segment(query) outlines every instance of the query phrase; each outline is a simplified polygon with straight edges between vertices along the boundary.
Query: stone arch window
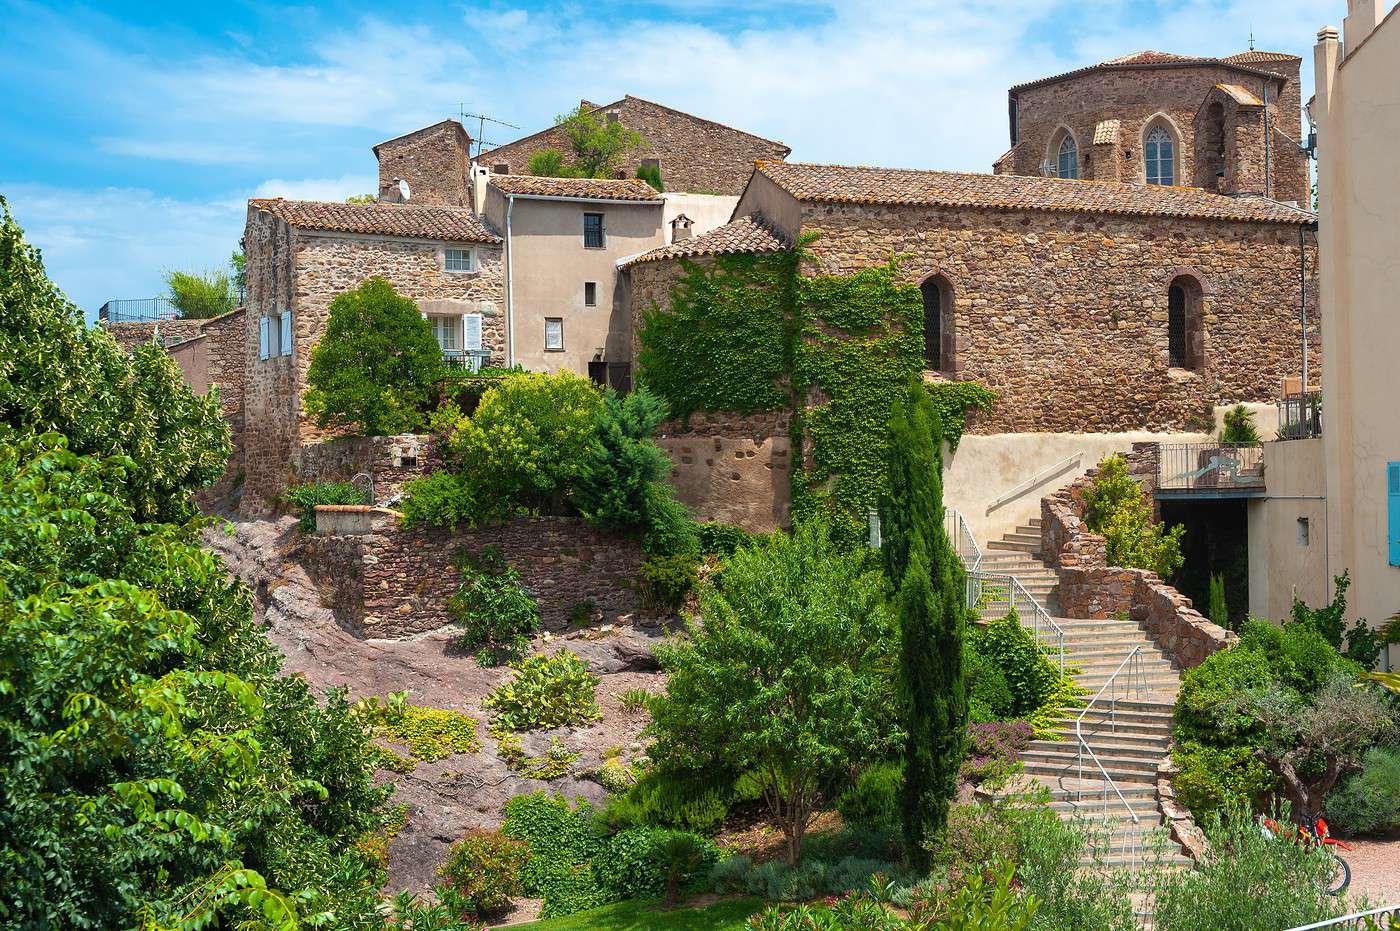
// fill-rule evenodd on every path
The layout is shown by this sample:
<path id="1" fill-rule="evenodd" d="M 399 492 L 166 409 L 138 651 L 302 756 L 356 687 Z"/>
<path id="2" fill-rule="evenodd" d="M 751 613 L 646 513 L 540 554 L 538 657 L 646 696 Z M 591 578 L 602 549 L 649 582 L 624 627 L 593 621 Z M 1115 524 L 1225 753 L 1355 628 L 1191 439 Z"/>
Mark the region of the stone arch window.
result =
<path id="1" fill-rule="evenodd" d="M 1204 367 L 1203 290 L 1200 282 L 1192 275 L 1177 275 L 1170 283 L 1168 289 L 1168 315 L 1167 338 L 1169 367 L 1197 371 Z"/>
<path id="2" fill-rule="evenodd" d="M 927 369 L 951 373 L 955 369 L 954 292 L 951 282 L 944 275 L 935 273 L 928 276 L 919 284 L 923 298 L 924 320 L 924 356 Z"/>
<path id="3" fill-rule="evenodd" d="M 1177 173 L 1177 148 L 1175 134 L 1168 129 L 1166 125 L 1159 123 L 1150 127 L 1144 139 L 1145 180 L 1147 184 L 1172 186 L 1176 183 Z"/>
<path id="4" fill-rule="evenodd" d="M 1076 139 L 1070 130 L 1062 126 L 1051 138 L 1047 161 L 1050 176 L 1069 179 L 1079 179 L 1080 173 L 1079 152 Z"/>

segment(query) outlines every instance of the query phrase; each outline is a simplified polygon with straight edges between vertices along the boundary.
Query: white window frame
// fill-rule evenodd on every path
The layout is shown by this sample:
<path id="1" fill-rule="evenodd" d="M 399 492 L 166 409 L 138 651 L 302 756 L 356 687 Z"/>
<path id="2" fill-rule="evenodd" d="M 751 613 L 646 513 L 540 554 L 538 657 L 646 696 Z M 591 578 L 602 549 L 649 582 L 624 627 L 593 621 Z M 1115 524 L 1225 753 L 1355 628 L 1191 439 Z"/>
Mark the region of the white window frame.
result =
<path id="1" fill-rule="evenodd" d="M 551 318 L 544 318 L 544 351 L 549 352 L 564 351 L 565 347 L 564 336 L 564 321 L 562 317 L 553 317 Z M 558 324 L 558 345 L 550 345 L 550 332 L 551 324 Z"/>
<path id="2" fill-rule="evenodd" d="M 1144 138 L 1144 179 L 1147 184 L 1159 186 L 1174 186 L 1177 181 L 1178 146 L 1174 134 L 1161 124 L 1154 124 Z M 1164 141 L 1169 148 L 1169 154 L 1164 160 L 1161 154 Z"/>
<path id="3" fill-rule="evenodd" d="M 445 272 L 455 274 L 473 273 L 477 271 L 477 254 L 475 248 L 465 247 L 460 248 L 448 247 L 443 249 L 443 268 Z M 459 253 L 466 267 L 454 267 L 454 262 L 453 253 Z"/>
<path id="4" fill-rule="evenodd" d="M 284 310 L 279 317 L 279 347 L 281 356 L 292 356 L 293 344 L 292 321 L 292 314 L 291 310 Z"/>
<path id="5" fill-rule="evenodd" d="M 435 338 L 440 348 L 444 353 L 461 351 L 462 334 L 459 317 L 454 315 L 445 315 L 433 314 L 429 318 Z"/>

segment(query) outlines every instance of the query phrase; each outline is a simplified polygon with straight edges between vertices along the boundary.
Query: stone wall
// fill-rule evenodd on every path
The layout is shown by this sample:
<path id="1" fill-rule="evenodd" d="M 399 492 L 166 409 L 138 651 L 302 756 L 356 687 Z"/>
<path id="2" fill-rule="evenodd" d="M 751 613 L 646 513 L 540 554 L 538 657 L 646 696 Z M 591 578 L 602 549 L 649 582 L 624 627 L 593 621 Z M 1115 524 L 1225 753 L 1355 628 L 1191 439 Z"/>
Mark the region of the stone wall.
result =
<path id="1" fill-rule="evenodd" d="M 400 193 L 396 179 L 401 179 L 409 184 L 409 202 L 414 203 L 463 206 L 470 206 L 469 185 L 470 139 L 460 124 L 451 119 L 380 144 L 375 150 L 379 165 L 379 196 L 385 200 L 398 201 Z"/>
<path id="2" fill-rule="evenodd" d="M 628 154 L 619 168 L 618 177 L 633 177 L 643 159 L 658 159 L 665 188 L 669 191 L 731 195 L 741 194 L 757 160 L 784 160 L 789 150 L 785 145 L 760 138 L 725 125 L 700 118 L 661 105 L 629 96 L 614 106 L 619 122 L 642 135 L 643 144 Z M 532 154 L 551 147 L 567 154 L 568 146 L 561 129 L 551 128 L 482 154 L 477 160 L 492 171 L 504 164 L 509 174 L 524 174 Z"/>
<path id="3" fill-rule="evenodd" d="M 400 499 L 405 482 L 427 473 L 430 452 L 430 436 L 425 434 L 404 434 L 390 437 L 342 437 L 306 445 L 301 448 L 296 472 L 298 481 L 338 482 L 351 480 L 361 473 L 370 475 L 373 481 L 376 505 L 391 506 Z"/>
<path id="4" fill-rule="evenodd" d="M 1236 642 L 1237 636 L 1208 620 L 1192 607 L 1192 601 L 1161 580 L 1154 572 L 1107 565 L 1105 538 L 1087 530 L 1085 493 L 1098 477 L 1097 468 L 1041 501 L 1041 557 L 1059 570 L 1058 598 L 1065 617 L 1106 618 L 1127 613 L 1182 670 L 1199 665 L 1205 657 Z M 1145 495 L 1154 494 L 1158 444 L 1137 443 L 1126 458 L 1129 474 L 1143 485 Z"/>
<path id="5" fill-rule="evenodd" d="M 101 321 L 101 325 L 123 349 L 129 352 L 138 346 L 150 343 L 154 337 L 167 346 L 192 338 L 200 333 L 207 321 L 203 319 L 178 319 L 164 321 L 142 322 L 121 322 Z"/>
<path id="6" fill-rule="evenodd" d="M 697 520 L 730 523 L 754 532 L 766 532 L 787 526 L 791 504 L 789 415 L 787 411 L 746 416 L 734 414 L 695 414 L 686 425 L 676 423 L 664 424 L 655 441 L 670 454 L 673 463 L 670 478 L 680 500 L 688 506 Z"/>
<path id="7" fill-rule="evenodd" d="M 1080 177 L 1145 182 L 1143 147 L 1147 128 L 1156 120 L 1163 122 L 1176 139 L 1176 184 L 1198 185 L 1195 116 L 1216 84 L 1237 84 L 1262 97 L 1264 79 L 1223 65 L 1202 66 L 1093 71 L 1046 85 L 1016 90 L 1020 138 L 1009 160 L 998 165 L 998 172 L 1038 176 L 1042 161 L 1051 156 L 1049 145 L 1063 127 L 1075 136 L 1080 158 Z M 1271 147 L 1272 193 L 1275 199 L 1310 204 L 1306 157 L 1296 145 L 1301 136 L 1302 103 L 1298 60 L 1252 63 L 1248 68 L 1271 71 L 1285 78 L 1284 94 L 1277 100 L 1270 100 L 1270 120 L 1276 136 Z M 1112 119 L 1120 120 L 1119 145 L 1113 150 L 1118 163 L 1110 167 L 1095 163 L 1102 150 L 1092 144 L 1097 123 Z M 1247 138 L 1247 148 L 1238 152 L 1236 157 L 1259 166 L 1257 176 L 1262 178 L 1263 136 L 1259 132 Z"/>
<path id="8" fill-rule="evenodd" d="M 524 585 L 533 591 L 540 605 L 542 623 L 547 630 L 560 631 L 569 625 L 575 606 L 589 601 L 605 623 L 624 623 L 640 611 L 637 585 L 643 554 L 637 540 L 591 529 L 581 519 L 558 517 L 521 517 L 501 526 L 452 531 L 404 528 L 393 512 L 375 511 L 369 533 L 304 538 L 296 554 L 346 627 L 364 638 L 405 637 L 451 624 L 445 602 L 460 582 L 454 562 L 459 552 L 479 553 L 486 546 L 498 546 L 507 562 L 519 571 Z"/>
<path id="9" fill-rule="evenodd" d="M 1293 225 L 1021 210 L 804 203 L 801 229 L 819 234 L 809 248 L 816 261 L 810 272 L 846 274 L 902 255 L 902 274 L 914 283 L 937 271 L 952 284 L 957 378 L 977 381 L 1000 393 L 1000 403 L 970 427 L 976 433 L 1178 431 L 1204 424 L 1216 404 L 1271 401 L 1299 364 L 1299 227 Z M 1167 323 L 1169 285 L 1180 275 L 1199 282 L 1203 364 L 1194 371 L 1169 366 Z M 1307 239 L 1309 319 L 1313 365 L 1322 365 L 1316 300 L 1316 249 Z M 660 287 L 660 270 L 647 271 L 658 282 L 636 289 L 640 296 Z"/>

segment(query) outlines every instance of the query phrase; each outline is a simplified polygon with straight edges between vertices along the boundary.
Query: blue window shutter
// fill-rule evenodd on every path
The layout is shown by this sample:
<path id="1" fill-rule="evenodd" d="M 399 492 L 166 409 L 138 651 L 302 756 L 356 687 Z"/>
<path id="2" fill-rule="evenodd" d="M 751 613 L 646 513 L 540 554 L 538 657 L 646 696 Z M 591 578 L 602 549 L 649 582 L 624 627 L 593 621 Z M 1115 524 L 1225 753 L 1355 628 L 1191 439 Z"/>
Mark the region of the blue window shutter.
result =
<path id="1" fill-rule="evenodd" d="M 269 318 L 265 316 L 259 317 L 259 356 L 260 360 L 266 360 L 269 356 Z"/>
<path id="2" fill-rule="evenodd" d="M 1387 478 L 1389 565 L 1400 566 L 1400 462 L 1388 462 L 1387 467 Z"/>
<path id="3" fill-rule="evenodd" d="M 292 315 L 290 311 L 284 311 L 280 317 L 280 338 L 279 343 L 281 356 L 288 356 L 292 354 Z"/>

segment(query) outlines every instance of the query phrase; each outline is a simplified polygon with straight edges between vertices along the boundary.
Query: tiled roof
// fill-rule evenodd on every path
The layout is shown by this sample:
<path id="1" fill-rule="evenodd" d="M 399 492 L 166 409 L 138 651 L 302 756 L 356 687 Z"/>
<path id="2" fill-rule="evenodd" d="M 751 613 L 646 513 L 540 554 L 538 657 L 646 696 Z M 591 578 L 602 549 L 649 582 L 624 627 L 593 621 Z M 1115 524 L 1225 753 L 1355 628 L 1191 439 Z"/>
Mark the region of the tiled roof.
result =
<path id="1" fill-rule="evenodd" d="M 1097 122 L 1093 137 L 1092 145 L 1107 144 L 1114 144 L 1119 141 L 1121 124 L 1119 119 L 1111 119 Z"/>
<path id="2" fill-rule="evenodd" d="M 1154 67 L 1161 68 L 1221 65 L 1257 76 L 1279 78 L 1274 73 L 1249 66 L 1262 62 L 1283 60 L 1293 58 L 1279 53 L 1251 52 L 1225 58 L 1186 56 L 1149 50 L 1136 53 L 1013 86 L 1010 91 L 1013 95 L 1019 91 L 1055 83 L 1063 80 L 1098 71 Z"/>
<path id="3" fill-rule="evenodd" d="M 267 211 L 296 228 L 446 241 L 500 243 L 502 238 L 469 208 L 437 205 L 386 203 L 351 204 L 332 202 L 297 201 L 273 198 L 249 200 L 250 206 Z"/>
<path id="4" fill-rule="evenodd" d="M 1262 107 L 1264 102 L 1251 91 L 1240 84 L 1216 84 L 1216 87 L 1231 97 L 1239 104 L 1243 106 Z"/>
<path id="5" fill-rule="evenodd" d="M 621 267 L 647 262 L 710 255 L 741 253 L 767 253 L 789 248 L 791 242 L 769 226 L 759 212 L 738 219 L 698 236 L 680 240 L 639 255 L 624 262 Z"/>
<path id="6" fill-rule="evenodd" d="M 1156 216 L 1301 224 L 1314 219 L 1310 212 L 1259 196 L 1223 196 L 1195 188 L 1023 176 L 771 162 L 760 162 L 755 170 L 800 201 L 817 202 L 961 207 Z"/>
<path id="7" fill-rule="evenodd" d="M 541 177 L 522 175 L 502 175 L 492 174 L 489 183 L 505 193 L 546 197 L 563 197 L 662 203 L 665 198 L 642 179 L 600 179 Z"/>
<path id="8" fill-rule="evenodd" d="M 1224 57 L 1220 60 L 1240 64 L 1271 62 L 1295 60 L 1300 60 L 1298 56 L 1285 53 L 1252 50 Z"/>

